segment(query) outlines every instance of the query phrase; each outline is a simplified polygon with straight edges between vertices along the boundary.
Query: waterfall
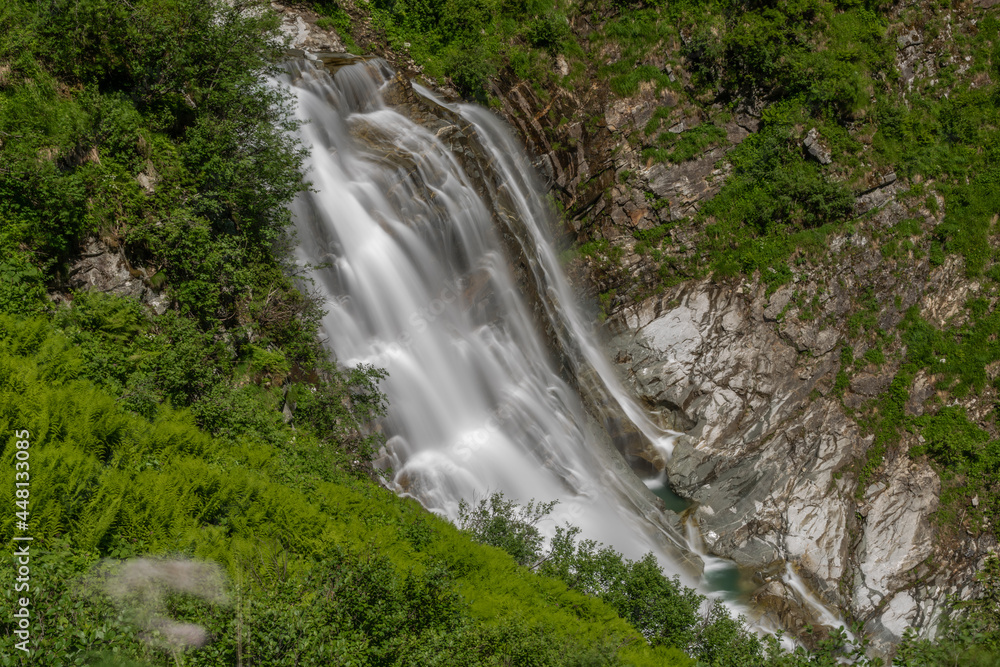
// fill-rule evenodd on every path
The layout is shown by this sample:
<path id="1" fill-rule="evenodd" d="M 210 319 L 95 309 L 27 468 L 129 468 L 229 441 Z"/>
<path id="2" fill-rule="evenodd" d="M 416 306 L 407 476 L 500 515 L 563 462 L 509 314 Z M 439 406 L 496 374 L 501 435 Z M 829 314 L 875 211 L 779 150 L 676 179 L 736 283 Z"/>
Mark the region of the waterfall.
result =
<path id="1" fill-rule="evenodd" d="M 734 565 L 705 553 L 695 524 L 682 525 L 650 489 L 676 506 L 663 477 L 640 481 L 615 446 L 609 432 L 640 437 L 668 457 L 676 434 L 660 429 L 626 393 L 600 348 L 559 266 L 547 232 L 554 220 L 523 150 L 503 124 L 484 108 L 444 103 L 424 88 L 398 79 L 384 62 L 352 60 L 332 74 L 317 62 L 290 63 L 284 82 L 294 95 L 311 188 L 297 198 L 292 207 L 298 238 L 298 261 L 307 266 L 327 312 L 322 325 L 327 344 L 342 365 L 371 364 L 389 372 L 381 387 L 389 401 L 385 458 L 392 467 L 390 487 L 454 521 L 461 500 L 473 501 L 498 490 L 516 501 L 559 501 L 548 526 L 539 527 L 550 536 L 564 521 L 581 528 L 584 537 L 606 543 L 632 559 L 653 551 L 668 574 L 678 574 L 690 585 L 724 594 L 734 611 L 747 611 L 732 594 L 746 587 Z M 789 568 L 785 574 L 804 604 L 826 625 L 840 624 Z"/>
<path id="2" fill-rule="evenodd" d="M 455 519 L 460 499 L 473 500 L 498 490 L 521 502 L 559 500 L 549 530 L 566 521 L 581 528 L 585 537 L 602 541 L 633 559 L 653 550 L 669 573 L 691 574 L 683 562 L 688 552 L 675 515 L 664 511 L 607 439 L 604 424 L 585 409 L 576 377 L 587 377 L 588 395 L 610 413 L 620 413 L 657 446 L 669 451 L 671 434 L 659 430 L 627 396 L 596 344 L 563 276 L 547 236 L 550 214 L 521 148 L 490 112 L 475 107 L 443 105 L 425 90 L 400 83 L 383 63 L 371 61 L 342 67 L 333 75 L 310 61 L 293 65 L 287 80 L 296 99 L 311 188 L 293 203 L 300 261 L 317 267 L 311 273 L 328 311 L 322 328 L 341 365 L 371 364 L 388 370 L 382 386 L 391 407 L 384 423 L 394 491 L 415 497 L 429 509 Z M 521 253 L 518 262 L 510 261 L 504 247 Z"/>

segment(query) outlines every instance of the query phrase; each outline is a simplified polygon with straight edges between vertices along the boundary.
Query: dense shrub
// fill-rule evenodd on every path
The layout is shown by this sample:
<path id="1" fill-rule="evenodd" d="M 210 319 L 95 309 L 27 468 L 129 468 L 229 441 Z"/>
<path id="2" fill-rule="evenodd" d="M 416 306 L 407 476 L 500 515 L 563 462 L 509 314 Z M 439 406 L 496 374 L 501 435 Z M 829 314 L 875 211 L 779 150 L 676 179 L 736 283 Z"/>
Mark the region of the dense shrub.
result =
<path id="1" fill-rule="evenodd" d="M 408 51 L 423 67 L 427 75 L 437 78 L 448 77 L 466 97 L 485 103 L 489 101 L 493 83 L 505 69 L 531 73 L 544 79 L 554 79 L 550 65 L 535 66 L 568 49 L 578 49 L 567 18 L 570 6 L 559 0 L 375 0 L 362 9 L 387 45 L 398 51 Z M 310 3 L 332 21 L 343 14 L 343 9 L 335 3 L 320 0 Z M 340 33 L 350 37 L 350 23 L 340 22 Z"/>
<path id="2" fill-rule="evenodd" d="M 546 550 L 536 525 L 554 510 L 555 503 L 529 503 L 523 506 L 504 497 L 502 493 L 496 493 L 472 506 L 462 503 L 459 526 L 477 541 L 501 548 L 523 564 L 533 566 L 540 574 L 560 580 L 571 588 L 597 598 L 614 608 L 620 617 L 639 630 L 651 646 L 687 650 L 694 656 L 713 665 L 740 665 L 762 659 L 763 645 L 742 619 L 733 619 L 723 605 L 713 604 L 703 619 L 701 612 L 705 597 L 682 585 L 678 577 L 666 577 L 652 552 L 634 562 L 612 549 L 591 540 L 578 541 L 579 529 L 571 526 L 559 527 Z"/>
<path id="3" fill-rule="evenodd" d="M 293 126 L 285 94 L 268 82 L 281 48 L 276 17 L 252 4 L 177 0 L 140 0 L 131 4 L 98 0 L 64 0 L 41 4 L 17 0 L 0 7 L 0 19 L 8 27 L 0 38 L 0 137 L 0 220 L 4 221 L 0 244 L 5 255 L 17 248 L 21 262 L 28 261 L 52 279 L 88 235 L 122 245 L 136 272 L 169 294 L 178 310 L 193 317 L 204 331 L 243 326 L 255 315 L 258 336 L 288 349 L 297 360 L 315 361 L 319 347 L 312 336 L 319 314 L 294 288 L 277 249 L 285 247 L 290 216 L 286 205 L 301 187 L 301 151 L 288 132 Z M 23 268 L 18 268 L 11 283 L 17 294 L 0 293 L 0 306 L 13 312 L 25 312 L 16 302 L 39 301 Z"/>

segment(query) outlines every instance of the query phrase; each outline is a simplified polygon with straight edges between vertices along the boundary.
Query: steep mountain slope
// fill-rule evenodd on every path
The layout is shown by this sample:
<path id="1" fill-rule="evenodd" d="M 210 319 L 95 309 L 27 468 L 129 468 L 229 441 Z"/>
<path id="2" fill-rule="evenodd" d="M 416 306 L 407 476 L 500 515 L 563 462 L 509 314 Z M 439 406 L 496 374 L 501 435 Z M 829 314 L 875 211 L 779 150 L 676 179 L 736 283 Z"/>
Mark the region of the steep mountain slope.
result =
<path id="1" fill-rule="evenodd" d="M 443 93 L 489 103 L 519 128 L 563 211 L 566 265 L 602 307 L 610 348 L 626 379 L 664 424 L 689 432 L 669 462 L 638 444 L 626 453 L 647 470 L 667 465 L 677 491 L 697 501 L 692 511 L 710 549 L 744 565 L 758 575 L 758 601 L 795 629 L 807 621 L 777 578 L 788 564 L 823 597 L 866 623 L 884 648 L 910 624 L 928 630 L 949 591 L 967 597 L 985 590 L 976 636 L 996 638 L 996 591 L 972 580 L 996 540 L 996 295 L 997 21 L 993 7 L 800 2 L 780 4 L 626 4 L 349 2 L 277 11 L 300 50 L 360 49 L 385 56 L 405 75 L 435 79 Z M 245 482 L 299 512 L 315 510 L 298 485 L 369 509 L 347 514 L 355 539 L 340 539 L 345 524 L 320 511 L 329 532 L 297 553 L 306 561 L 335 544 L 383 540 L 406 554 L 390 566 L 371 553 L 327 564 L 400 604 L 373 621 L 364 594 L 351 609 L 311 604 L 323 586 L 345 581 L 323 569 L 296 596 L 259 585 L 253 611 L 263 630 L 258 655 L 274 656 L 295 636 L 329 661 L 367 650 L 371 662 L 406 661 L 419 644 L 422 661 L 535 664 L 687 661 L 673 648 L 652 653 L 609 608 L 538 577 L 364 482 L 378 438 L 362 425 L 379 412 L 376 371 L 342 373 L 325 363 L 316 339 L 317 305 L 295 290 L 285 248 L 286 203 L 301 185 L 298 147 L 287 141 L 288 118 L 262 79 L 281 53 L 272 15 L 232 9 L 216 17 L 205 2 L 96 2 L 5 5 L 0 46 L 0 265 L 2 310 L 49 321 L 4 320 L 5 387 L 14 405 L 28 387 L 49 415 L 95 410 L 79 444 L 52 438 L 98 479 L 111 480 L 95 508 L 140 476 L 176 490 L 193 479 L 162 472 L 162 452 L 213 477 L 228 508 L 201 514 L 194 500 L 169 521 L 125 512 L 66 512 L 68 546 L 58 519 L 44 524 L 54 592 L 100 556 L 125 557 L 155 549 L 219 555 L 232 535 L 251 541 L 276 520 L 264 511 L 250 527 L 229 482 Z M 99 646 L 109 628 L 134 656 L 142 650 L 107 613 L 51 599 L 51 663 Z M 450 581 L 405 571 L 417 544 L 484 564 L 461 572 L 493 582 L 463 589 L 487 601 L 471 609 L 455 603 Z M 746 646 L 739 623 L 703 623 L 694 649 L 712 664 L 740 664 L 740 656 L 713 654 L 714 647 Z M 210 619 L 223 641 L 205 663 L 241 655 L 243 615 L 227 612 Z M 490 594 L 500 576 L 530 583 L 506 602 L 509 621 L 490 625 Z M 143 439 L 161 428 L 188 435 L 178 452 Z M 403 597 L 434 595 L 445 613 L 430 619 Z M 279 572 L 282 545 L 244 554 Z M 414 632 L 395 641 L 385 621 L 406 615 Z M 905 664 L 929 664 L 931 654 L 907 644 Z M 347 644 L 325 643 L 331 623 L 344 630 Z M 58 365 L 71 343 L 82 349 L 69 368 Z M 804 664 L 810 657 L 772 656 L 775 664 Z M 195 621 L 209 612 L 180 603 Z M 105 299 L 84 292 L 97 289 L 125 297 Z M 70 620 L 85 627 L 67 639 Z"/>

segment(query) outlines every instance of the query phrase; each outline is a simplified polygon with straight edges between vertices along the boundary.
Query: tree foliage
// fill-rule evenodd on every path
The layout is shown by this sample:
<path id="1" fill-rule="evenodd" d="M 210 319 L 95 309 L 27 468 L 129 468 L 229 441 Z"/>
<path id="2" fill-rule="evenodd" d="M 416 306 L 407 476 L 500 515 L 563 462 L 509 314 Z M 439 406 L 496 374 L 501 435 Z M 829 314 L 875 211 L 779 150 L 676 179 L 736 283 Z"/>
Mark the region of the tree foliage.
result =
<path id="1" fill-rule="evenodd" d="M 294 127 L 286 94 L 270 82 L 281 47 L 275 15 L 258 3 L 196 2 L 192 0 L 58 0 L 47 4 L 14 0 L 0 9 L 0 19 L 7 28 L 0 38 L 0 210 L 3 253 L 15 252 L 52 278 L 62 271 L 85 238 L 99 236 L 121 247 L 148 284 L 165 289 L 178 309 L 193 316 L 204 329 L 246 327 L 253 318 L 260 335 L 288 348 L 296 356 L 316 356 L 309 343 L 318 313 L 293 287 L 282 258 L 290 216 L 286 205 L 301 188 L 301 151 L 288 131 Z M 8 296 L 0 292 L 0 306 L 23 309 L 30 278 L 20 272 L 20 290 Z"/>

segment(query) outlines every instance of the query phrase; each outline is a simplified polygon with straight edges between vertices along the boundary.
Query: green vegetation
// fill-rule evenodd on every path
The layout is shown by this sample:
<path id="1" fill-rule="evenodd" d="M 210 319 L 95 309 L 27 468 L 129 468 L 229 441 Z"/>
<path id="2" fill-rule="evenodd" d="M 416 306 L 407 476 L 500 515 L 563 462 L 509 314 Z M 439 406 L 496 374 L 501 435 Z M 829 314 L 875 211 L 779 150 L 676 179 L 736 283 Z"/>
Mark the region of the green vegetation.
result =
<path id="1" fill-rule="evenodd" d="M 977 532 L 987 530 L 1000 535 L 994 521 L 1000 514 L 1000 500 L 995 492 L 1000 479 L 1000 443 L 981 427 L 969 419 L 964 409 L 944 405 L 934 413 L 908 420 L 910 428 L 921 436 L 924 442 L 910 450 L 913 456 L 928 455 L 939 467 L 942 479 L 942 520 L 944 525 L 958 513 L 967 514 L 971 528 Z M 988 385 L 987 367 L 1000 359 L 1000 351 L 996 339 L 1000 329 L 1000 318 L 985 299 L 972 299 L 966 305 L 968 320 L 964 325 L 945 331 L 937 329 L 921 318 L 914 309 L 909 310 L 901 326 L 903 340 L 907 346 L 907 361 L 911 368 L 921 368 L 933 375 L 936 390 L 958 397 L 981 394 Z"/>
<path id="2" fill-rule="evenodd" d="M 734 172 L 720 193 L 703 207 L 698 216 L 707 222 L 704 232 L 709 251 L 706 255 L 708 266 L 715 274 L 722 276 L 759 273 L 764 282 L 775 286 L 787 282 L 791 276 L 787 258 L 797 247 L 807 245 L 814 236 L 828 234 L 830 220 L 845 220 L 853 208 L 853 197 L 849 189 L 826 178 L 820 165 L 804 157 L 792 132 L 793 116 L 776 113 L 765 116 L 760 131 L 742 142 L 730 155 Z"/>
<path id="3" fill-rule="evenodd" d="M 874 433 L 874 440 L 868 447 L 859 473 L 856 494 L 859 498 L 863 497 L 872 476 L 883 462 L 887 449 L 899 441 L 902 426 L 906 423 L 905 408 L 909 395 L 908 389 L 914 377 L 903 370 L 894 377 L 888 390 L 880 396 L 875 413 L 871 418 L 861 423 Z"/>
<path id="4" fill-rule="evenodd" d="M 552 511 L 556 503 L 521 506 L 498 493 L 472 507 L 464 504 L 460 512 L 460 526 L 477 541 L 503 549 L 522 565 L 531 566 L 541 573 L 561 580 L 571 588 L 602 599 L 638 628 L 652 645 L 685 648 L 695 643 L 696 627 L 700 620 L 699 609 L 705 598 L 680 584 L 679 579 L 665 577 L 652 554 L 634 563 L 609 548 L 589 540 L 577 545 L 578 528 L 558 526 L 549 550 L 543 553 L 543 541 L 536 525 Z M 738 625 L 744 630 L 747 655 L 760 659 L 761 645 L 759 639 L 747 631 L 740 620 Z M 724 612 L 721 620 L 729 621 L 728 613 Z"/>
<path id="5" fill-rule="evenodd" d="M 485 103 L 490 99 L 491 82 L 504 68 L 512 71 L 519 79 L 533 81 L 536 85 L 556 80 L 548 61 L 555 54 L 580 51 L 571 32 L 565 3 L 557 0 L 364 0 L 356 5 L 378 37 L 365 46 L 380 52 L 387 47 L 397 52 L 407 52 L 424 67 L 424 75 L 435 79 L 449 77 L 463 95 Z M 350 26 L 346 13 L 337 3 L 329 1 L 313 1 L 312 6 L 325 17 L 328 26 L 351 39 Z"/>
<path id="6" fill-rule="evenodd" d="M 760 3 L 723 2 L 654 4 L 639 8 L 597 3 L 591 13 L 609 17 L 591 43 L 615 55 L 598 69 L 609 78 L 610 88 L 620 95 L 633 95 L 642 79 L 690 95 L 688 101 L 710 117 L 725 109 L 762 108 L 760 128 L 726 156 L 734 168 L 717 196 L 704 204 L 693 222 L 702 229 L 698 253 L 689 260 L 669 262 L 654 256 L 657 280 L 668 283 L 672 276 L 690 276 L 710 272 L 719 277 L 757 274 L 773 288 L 790 280 L 789 260 L 794 254 L 822 252 L 825 236 L 853 216 L 854 198 L 850 183 L 862 147 L 855 128 L 868 113 L 870 91 L 883 90 L 893 71 L 895 48 L 882 4 L 851 5 L 815 0 L 802 2 Z M 646 160 L 682 162 L 715 145 L 724 145 L 725 133 L 718 124 L 706 123 L 675 136 L 663 131 L 661 120 L 671 116 L 671 105 L 657 109 L 643 131 L 655 141 L 641 152 Z M 822 166 L 807 156 L 802 147 L 804 128 L 816 127 L 838 166 Z M 663 46 L 673 84 L 659 70 L 642 65 Z"/>
<path id="7" fill-rule="evenodd" d="M 601 310 L 599 317 L 604 318 L 611 312 L 611 304 L 619 289 L 628 285 L 629 278 L 622 263 L 624 255 L 624 249 L 603 239 L 582 244 L 567 254 L 568 258 L 586 257 L 590 263 L 592 277 L 596 284 L 601 285 L 603 290 L 599 295 Z"/>
<path id="8" fill-rule="evenodd" d="M 898 328 L 899 343 L 905 347 L 905 356 L 888 389 L 866 405 L 860 413 L 860 424 L 874 436 L 859 466 L 857 493 L 863 495 L 889 449 L 898 446 L 906 433 L 920 441 L 908 451 L 912 457 L 929 456 L 942 478 L 940 523 L 943 530 L 950 531 L 958 521 L 975 534 L 986 531 L 999 535 L 994 519 L 1000 515 L 1000 500 L 996 493 L 1000 479 L 1000 444 L 984 426 L 973 421 L 962 406 L 940 405 L 940 398 L 934 399 L 921 417 L 906 411 L 914 379 L 921 371 L 933 379 L 935 391 L 941 396 L 956 398 L 979 396 L 997 384 L 989 378 L 987 369 L 1000 360 L 997 338 L 1000 333 L 1000 315 L 992 309 L 988 299 L 982 297 L 968 300 L 963 324 L 942 330 L 922 318 L 917 307 L 909 308 Z M 847 389 L 851 372 L 867 365 L 884 363 L 886 357 L 879 345 L 894 334 L 879 332 L 863 358 L 855 359 L 851 346 L 842 347 L 841 364 L 833 389 L 840 395 Z M 861 335 L 861 327 L 851 335 Z M 996 419 L 992 410 L 989 419 Z M 877 304 L 867 306 L 877 310 Z"/>
<path id="9" fill-rule="evenodd" d="M 246 6 L 188 0 L 149 0 L 133 3 L 78 0 L 41 4 L 21 0 L 4 3 L 0 17 L 5 29 L 0 35 L 0 245 L 0 271 L 14 278 L 0 290 L 3 308 L 28 314 L 44 308 L 40 274 L 65 277 L 66 263 L 86 237 L 101 237 L 110 247 L 122 246 L 136 265 L 130 268 L 152 286 L 162 285 L 179 312 L 193 317 L 204 332 L 222 328 L 261 347 L 278 346 L 292 363 L 315 363 L 319 349 L 312 337 L 319 312 L 293 286 L 276 246 L 286 242 L 290 215 L 285 205 L 301 187 L 301 152 L 287 133 L 292 126 L 283 94 L 265 82 L 280 52 L 275 16 Z"/>
<path id="10" fill-rule="evenodd" d="M 313 8 L 321 15 L 315 24 L 322 29 L 335 31 L 348 51 L 357 52 L 358 48 L 351 35 L 351 17 L 338 3 L 329 1 L 312 1 Z"/>
<path id="11" fill-rule="evenodd" d="M 641 156 L 645 159 L 651 159 L 655 161 L 667 161 L 675 163 L 683 162 L 699 156 L 710 146 L 717 145 L 725 141 L 726 135 L 725 130 L 712 124 L 704 124 L 680 133 L 662 132 L 656 138 L 656 147 L 644 149 Z M 651 133 L 647 125 L 647 134 Z"/>
<path id="12" fill-rule="evenodd" d="M 596 62 L 598 76 L 608 81 L 609 88 L 618 96 L 630 96 L 637 92 L 641 83 L 651 82 L 658 93 L 664 90 L 680 91 L 683 87 L 667 71 L 646 62 L 649 53 L 670 43 L 678 37 L 677 22 L 683 9 L 697 11 L 698 3 L 674 3 L 654 1 L 646 3 L 602 2 L 598 1 L 585 4 L 583 14 L 602 26 L 588 35 L 590 54 L 599 53 L 603 48 L 620 49 L 619 57 L 604 59 L 590 55 Z M 705 18 L 705 12 L 699 12 L 700 17 Z"/>
<path id="13" fill-rule="evenodd" d="M 978 88 L 960 88 L 944 100 L 915 97 L 910 110 L 895 109 L 885 101 L 876 116 L 886 119 L 873 145 L 887 162 L 891 160 L 901 172 L 909 176 L 919 175 L 935 179 L 934 189 L 945 199 L 945 220 L 933 231 L 933 239 L 944 252 L 958 254 L 964 257 L 967 275 L 978 276 L 996 259 L 990 251 L 989 238 L 994 217 L 1000 210 L 1000 197 L 997 193 L 1000 176 L 996 166 L 1000 153 L 1000 112 L 996 103 L 997 87 L 990 86 Z M 928 200 L 928 208 L 936 213 L 937 201 L 932 195 Z M 991 16 L 983 21 L 992 25 L 996 36 L 997 20 Z"/>
<path id="14" fill-rule="evenodd" d="M 904 93 L 895 62 L 897 32 L 890 28 L 889 4 L 812 1 L 760 3 L 719 2 L 628 5 L 594 2 L 584 14 L 601 28 L 588 36 L 593 56 L 614 93 L 634 96 L 643 80 L 677 92 L 644 126 L 644 160 L 682 162 L 723 141 L 719 119 L 674 136 L 663 124 L 683 107 L 707 119 L 759 108 L 759 128 L 725 157 L 732 167 L 719 194 L 703 204 L 693 222 L 699 230 L 698 254 L 686 258 L 668 244 L 651 246 L 663 255 L 647 253 L 656 270 L 647 274 L 662 285 L 677 277 L 757 275 L 772 289 L 790 280 L 792 263 L 825 260 L 827 235 L 843 230 L 855 215 L 855 194 L 871 188 L 871 175 L 892 173 L 915 184 L 910 193 L 937 216 L 939 195 L 944 201 L 944 221 L 929 233 L 919 228 L 904 238 L 888 239 L 882 249 L 887 258 L 921 257 L 928 246 L 932 262 L 941 263 L 947 253 L 962 254 L 969 276 L 980 275 L 996 259 L 988 241 L 1000 209 L 996 172 L 1000 134 L 996 105 L 997 85 L 997 17 L 987 11 L 974 27 L 967 22 L 956 28 L 953 57 L 938 64 L 941 76 Z M 833 163 L 823 166 L 806 153 L 802 140 L 813 127 Z M 918 21 L 928 39 L 946 24 L 944 10 Z M 663 68 L 647 65 L 657 55 L 667 60 Z"/>
<path id="15" fill-rule="evenodd" d="M 546 548 L 537 526 L 553 508 L 494 497 L 461 507 L 461 530 L 377 486 L 371 461 L 382 437 L 369 424 L 385 412 L 377 368 L 342 369 L 329 362 L 316 338 L 320 307 L 297 289 L 288 259 L 288 202 L 304 185 L 287 100 L 266 82 L 282 52 L 275 17 L 255 4 L 169 0 L 12 0 L 0 7 L 0 397 L 4 489 L 13 496 L 15 428 L 31 432 L 33 664 L 684 665 L 876 665 L 838 631 L 812 651 L 787 652 L 661 570 L 651 554 L 634 561 L 564 525 Z M 910 184 L 909 199 L 944 221 L 929 232 L 916 217 L 885 231 L 880 251 L 892 261 L 927 248 L 933 264 L 959 253 L 970 276 L 1000 279 L 991 239 L 1000 212 L 997 17 L 984 16 L 977 31 L 955 34 L 955 49 L 974 58 L 967 74 L 944 62 L 936 82 L 899 99 L 894 40 L 883 2 L 801 0 L 776 3 L 456 0 L 370 0 L 356 3 L 379 42 L 360 38 L 354 17 L 333 0 L 322 0 L 320 25 L 371 47 L 410 53 L 432 78 L 449 77 L 464 95 L 487 101 L 497 80 L 531 80 L 541 100 L 596 75 L 616 95 L 671 95 L 643 129 L 643 159 L 679 163 L 723 145 L 734 113 L 760 108 L 760 128 L 727 155 L 732 169 L 721 191 L 691 219 L 636 232 L 636 251 L 654 262 L 660 286 L 683 276 L 758 274 L 771 290 L 792 278 L 788 261 L 818 255 L 829 233 L 844 229 L 866 174 L 893 170 Z M 986 367 L 1000 360 L 1000 322 L 987 299 L 970 300 L 964 325 L 941 331 L 910 310 L 899 330 L 907 354 L 888 391 L 864 413 L 875 441 L 860 463 L 859 493 L 906 432 L 922 439 L 909 453 L 931 458 L 944 480 L 942 518 L 978 531 L 997 530 L 1000 441 L 959 406 L 912 417 L 905 412 L 913 376 L 924 370 L 951 396 L 979 395 L 991 386 Z M 170 616 L 206 627 L 211 643 L 184 655 L 147 647 L 135 615 L 115 605 L 86 575 L 140 555 L 191 557 L 219 562 L 227 572 L 231 601 L 217 606 L 181 593 L 167 599 Z M 954 607 L 938 643 L 908 639 L 900 649 L 899 665 L 987 664 L 998 653 L 997 561 L 986 562 L 983 597 Z M 65 289 L 70 264 L 88 238 L 129 257 L 132 277 L 167 297 L 167 311 L 157 316 L 133 298 L 79 291 L 68 305 L 53 305 L 46 291 Z M 869 344 L 862 355 L 845 345 L 834 391 L 845 393 L 851 368 L 888 363 L 874 294 L 862 294 L 848 327 Z M 576 248 L 594 264 L 604 309 L 629 290 L 620 247 L 598 238 Z M 667 256 L 672 232 L 683 223 L 697 226 L 697 250 L 684 259 Z M 703 122 L 676 135 L 664 127 L 678 98 Z M 815 126 L 834 161 L 822 166 L 803 152 L 802 136 Z M 12 640 L 15 593 L 8 587 L 0 598 L 0 637 Z M 0 537 L 14 534 L 14 515 L 0 517 Z M 553 69 L 556 55 L 569 60 L 568 78 Z M 14 562 L 3 560 L 0 578 L 12 581 Z M 5 652 L 0 664 L 22 664 L 21 655 Z M 654 209 L 671 204 L 648 196 Z"/>
<path id="16" fill-rule="evenodd" d="M 271 421 L 270 441 L 260 437 L 259 425 L 213 437 L 196 427 L 193 411 L 159 404 L 154 418 L 137 415 L 89 377 L 94 353 L 80 348 L 48 322 L 0 315 L 0 425 L 6 434 L 1 457 L 5 490 L 13 497 L 15 428 L 30 431 L 31 526 L 36 648 L 30 664 L 66 664 L 97 650 L 156 664 L 168 664 L 171 656 L 146 650 L 126 618 L 98 591 L 79 589 L 77 578 L 102 558 L 122 559 L 145 553 L 181 555 L 223 563 L 235 587 L 232 606 L 216 609 L 183 595 L 169 604 L 176 618 L 205 625 L 215 641 L 185 657 L 185 664 L 235 664 L 238 650 L 246 664 L 332 664 L 350 657 L 362 664 L 492 664 L 511 658 L 515 664 L 576 665 L 602 654 L 609 665 L 618 646 L 636 642 L 640 636 L 601 603 L 528 571 L 496 549 L 476 546 L 445 521 L 346 471 L 336 447 L 327 446 L 313 429 L 284 426 L 273 408 L 263 416 Z M 4 588 L 0 636 L 12 638 L 15 592 Z M 14 530 L 12 513 L 0 525 L 6 542 Z M 4 559 L 0 571 L 11 581 L 14 560 Z M 17 664 L 8 652 L 0 664 Z M 357 430 L 357 421 L 340 427 Z"/>
<path id="17" fill-rule="evenodd" d="M 644 254 L 650 251 L 660 244 L 669 233 L 673 225 L 665 224 L 646 230 L 638 230 L 632 235 L 637 239 L 637 243 L 634 249 L 637 254 Z"/>
<path id="18" fill-rule="evenodd" d="M 909 451 L 912 456 L 927 454 L 939 467 L 942 483 L 940 519 L 942 524 L 965 522 L 974 533 L 991 532 L 996 535 L 998 530 L 992 525 L 995 517 L 1000 516 L 1000 501 L 995 490 L 1000 479 L 1000 441 L 991 437 L 989 433 L 969 419 L 964 409 L 956 407 L 943 407 L 935 414 L 914 419 L 914 426 L 924 442 Z"/>

